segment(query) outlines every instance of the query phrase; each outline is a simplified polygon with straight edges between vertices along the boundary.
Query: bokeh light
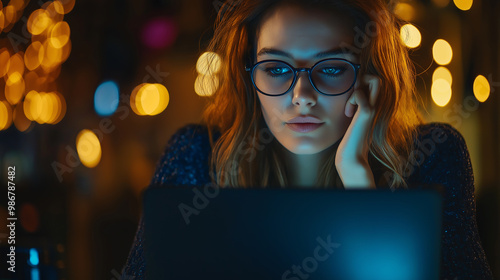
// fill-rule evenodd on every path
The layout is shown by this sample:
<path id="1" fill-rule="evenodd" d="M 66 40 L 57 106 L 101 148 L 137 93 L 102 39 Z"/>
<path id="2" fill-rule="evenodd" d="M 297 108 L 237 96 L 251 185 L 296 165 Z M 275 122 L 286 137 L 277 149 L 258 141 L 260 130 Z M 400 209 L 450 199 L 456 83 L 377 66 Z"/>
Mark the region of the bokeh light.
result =
<path id="1" fill-rule="evenodd" d="M 394 14 L 399 18 L 405 21 L 410 21 L 414 20 L 416 12 L 415 13 L 415 9 L 410 3 L 398 2 L 394 8 Z"/>
<path id="2" fill-rule="evenodd" d="M 443 107 L 447 105 L 451 99 L 452 93 L 451 86 L 446 80 L 442 79 L 436 79 L 432 84 L 431 91 L 431 95 L 433 100 L 435 104 L 441 107 Z"/>
<path id="3" fill-rule="evenodd" d="M 9 51 L 5 48 L 1 48 L 3 49 L 0 49 L 0 78 L 7 74 L 9 68 L 10 62 L 10 55 Z"/>
<path id="4" fill-rule="evenodd" d="M 132 110 L 138 115 L 147 115 L 151 116 L 159 114 L 165 110 L 169 103 L 169 93 L 165 86 L 161 84 L 156 84 L 144 83 L 134 88 L 130 98 L 131 106 Z"/>
<path id="5" fill-rule="evenodd" d="M 142 32 L 142 40 L 143 44 L 150 48 L 155 49 L 162 49 L 166 47 L 171 46 L 175 42 L 178 33 L 178 29 L 174 20 L 167 17 L 160 17 L 149 20 L 144 26 Z"/>
<path id="6" fill-rule="evenodd" d="M 93 167 L 97 166 L 100 161 L 102 153 L 101 150 L 101 146 L 99 141 L 96 135 L 91 131 L 87 129 L 83 129 L 77 136 L 76 142 L 77 150 L 78 155 L 82 164 L 89 168 L 93 168 Z"/>
<path id="7" fill-rule="evenodd" d="M 94 95 L 94 108 L 98 115 L 103 116 L 109 116 L 113 114 L 116 110 L 118 106 L 119 100 L 119 89 L 117 84 L 113 81 L 107 81 L 100 84 L 97 88 Z"/>
<path id="8" fill-rule="evenodd" d="M 473 0 L 454 0 L 454 3 L 458 9 L 465 11 L 469 10 L 472 6 L 473 2 Z"/>
<path id="9" fill-rule="evenodd" d="M 484 76 L 480 75 L 478 75 L 475 79 L 473 85 L 473 91 L 475 96 L 477 100 L 481 102 L 485 102 L 488 98 L 490 94 L 490 89 L 491 91 L 490 85 L 488 81 Z"/>
<path id="10" fill-rule="evenodd" d="M 447 81 L 451 86 L 452 84 L 452 76 L 451 72 L 445 67 L 441 66 L 437 68 L 436 68 L 434 72 L 433 71 L 432 80 L 433 82 L 438 79 L 443 79 Z"/>
<path id="11" fill-rule="evenodd" d="M 195 91 L 198 95 L 203 97 L 208 96 L 212 96 L 217 90 L 219 86 L 219 80 L 217 76 L 213 75 L 201 75 L 201 74 L 196 78 L 194 87 Z"/>
<path id="12" fill-rule="evenodd" d="M 40 223 L 39 214 L 37 208 L 31 203 L 24 203 L 20 205 L 19 213 L 19 217 L 20 223 L 24 230 L 25 230 L 30 233 L 33 233 L 37 231 L 39 227 Z"/>
<path id="13" fill-rule="evenodd" d="M 12 122 L 12 110 L 10 105 L 8 102 L 0 100 L 0 130 L 4 130 L 10 127 L 10 126 Z"/>
<path id="14" fill-rule="evenodd" d="M 13 75 L 14 73 L 18 73 L 22 76 L 24 74 L 25 68 L 23 57 L 23 52 L 19 52 L 10 57 L 9 63 L 9 67 L 7 71 L 6 75 L 9 76 Z"/>
<path id="15" fill-rule="evenodd" d="M 50 35 L 49 43 L 56 48 L 61 48 L 68 43 L 70 35 L 70 28 L 67 22 L 63 21 L 55 24 L 51 30 Z"/>
<path id="16" fill-rule="evenodd" d="M 221 67 L 222 63 L 220 56 L 216 53 L 212 52 L 204 52 L 198 59 L 196 65 L 196 69 L 199 74 L 206 75 L 213 75 L 219 72 Z"/>
<path id="17" fill-rule="evenodd" d="M 44 9 L 38 9 L 33 12 L 28 19 L 27 26 L 28 31 L 32 34 L 34 35 L 38 35 L 45 31 L 47 28 L 53 24 L 52 20 L 48 12 Z"/>
<path id="18" fill-rule="evenodd" d="M 406 46 L 410 48 L 414 48 L 419 46 L 421 42 L 421 34 L 417 27 L 411 24 L 406 24 L 401 27 L 400 34 L 401 38 Z"/>
<path id="19" fill-rule="evenodd" d="M 433 56 L 434 60 L 440 65 L 446 65 L 450 63 L 452 59 L 453 55 L 452 47 L 451 46 L 447 41 L 442 39 L 439 39 L 434 42 L 433 49 L 432 48 Z"/>
<path id="20" fill-rule="evenodd" d="M 25 84 L 24 80 L 22 76 L 19 72 L 15 72 L 9 76 L 5 84 L 5 96 L 8 102 L 13 105 L 17 104 L 22 98 L 25 92 Z"/>
<path id="21" fill-rule="evenodd" d="M 36 41 L 31 44 L 28 47 L 25 54 L 24 55 L 24 62 L 27 69 L 32 71 L 39 67 L 44 57 L 44 48 L 43 46 L 40 42 Z"/>
<path id="22" fill-rule="evenodd" d="M 27 118 L 24 112 L 24 104 L 19 103 L 21 104 L 17 104 L 14 110 L 13 115 L 13 121 L 16 128 L 21 132 L 27 132 L 32 126 L 32 122 L 28 119 Z"/>

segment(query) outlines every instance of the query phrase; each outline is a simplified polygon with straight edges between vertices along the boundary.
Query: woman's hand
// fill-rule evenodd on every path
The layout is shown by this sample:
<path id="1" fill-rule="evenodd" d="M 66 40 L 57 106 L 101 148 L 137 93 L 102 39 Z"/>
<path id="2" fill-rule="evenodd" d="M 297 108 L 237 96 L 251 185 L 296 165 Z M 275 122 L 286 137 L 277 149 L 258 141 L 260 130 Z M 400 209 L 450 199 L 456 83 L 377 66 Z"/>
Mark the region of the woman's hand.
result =
<path id="1" fill-rule="evenodd" d="M 369 147 L 371 139 L 370 130 L 373 123 L 375 112 L 375 102 L 378 95 L 381 81 L 378 77 L 371 75 L 364 75 L 361 80 L 356 83 L 354 90 L 345 107 L 345 115 L 350 118 L 353 118 L 337 150 L 335 161 L 336 167 L 345 188 L 375 188 L 375 184 L 373 174 L 368 163 L 368 157 Z"/>

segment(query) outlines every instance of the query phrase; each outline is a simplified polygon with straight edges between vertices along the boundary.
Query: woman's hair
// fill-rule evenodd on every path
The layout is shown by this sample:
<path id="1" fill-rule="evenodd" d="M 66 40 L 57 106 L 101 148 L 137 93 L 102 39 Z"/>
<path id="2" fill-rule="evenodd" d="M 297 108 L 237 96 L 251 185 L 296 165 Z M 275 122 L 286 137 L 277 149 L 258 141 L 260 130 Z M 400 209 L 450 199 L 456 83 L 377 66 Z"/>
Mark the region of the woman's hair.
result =
<path id="1" fill-rule="evenodd" d="M 415 84 L 415 73 L 406 48 L 400 38 L 399 29 L 402 23 L 395 18 L 382 0 L 234 0 L 225 4 L 219 11 L 216 21 L 214 35 L 208 46 L 208 51 L 218 54 L 222 62 L 222 66 L 216 76 L 209 77 L 210 81 L 218 81 L 218 88 L 210 98 L 203 115 L 203 122 L 208 128 L 212 148 L 211 172 L 214 183 L 221 186 L 246 187 L 270 187 L 274 186 L 283 187 L 288 184 L 284 161 L 278 152 L 280 145 L 269 130 L 263 118 L 258 97 L 245 66 L 252 64 L 257 33 L 265 16 L 281 5 L 292 4 L 314 11 L 328 11 L 350 15 L 354 20 L 354 45 L 339 46 L 360 56 L 361 72 L 378 76 L 382 82 L 376 104 L 374 124 L 370 129 L 371 141 L 369 152 L 369 163 L 376 180 L 376 184 L 393 188 L 406 187 L 407 170 L 412 170 L 410 156 L 413 152 L 417 125 L 424 123 L 418 108 Z M 323 187 L 344 188 L 335 166 L 335 155 L 340 139 L 331 150 L 331 154 L 322 165 L 316 185 Z M 222 132 L 215 144 L 212 139 L 212 128 Z"/>

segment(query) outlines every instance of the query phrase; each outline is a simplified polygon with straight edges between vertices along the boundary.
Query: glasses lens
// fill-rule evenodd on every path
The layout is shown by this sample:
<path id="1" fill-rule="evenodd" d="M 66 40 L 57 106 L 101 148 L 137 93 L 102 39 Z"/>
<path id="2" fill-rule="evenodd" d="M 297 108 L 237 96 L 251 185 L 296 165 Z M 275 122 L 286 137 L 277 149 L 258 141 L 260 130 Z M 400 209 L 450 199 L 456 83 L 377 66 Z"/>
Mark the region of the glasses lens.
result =
<path id="1" fill-rule="evenodd" d="M 343 93 L 350 89 L 354 83 L 356 74 L 354 66 L 347 62 L 339 60 L 327 60 L 318 64 L 312 69 L 311 78 L 314 84 L 322 93 L 329 94 L 338 94 Z"/>
<path id="2" fill-rule="evenodd" d="M 294 75 L 293 71 L 287 64 L 280 62 L 274 61 L 269 62 L 264 62 L 257 65 L 254 70 L 253 77 L 256 86 L 260 91 L 270 95 L 277 95 L 285 93 L 290 87 L 293 81 Z"/>

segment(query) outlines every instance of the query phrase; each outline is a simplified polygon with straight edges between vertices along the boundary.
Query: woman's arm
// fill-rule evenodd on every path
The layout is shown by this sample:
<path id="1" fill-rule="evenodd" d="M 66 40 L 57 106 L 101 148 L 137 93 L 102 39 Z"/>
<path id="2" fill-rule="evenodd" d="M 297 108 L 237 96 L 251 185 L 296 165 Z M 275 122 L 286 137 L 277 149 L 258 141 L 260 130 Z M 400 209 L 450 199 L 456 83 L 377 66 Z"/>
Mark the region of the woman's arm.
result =
<path id="1" fill-rule="evenodd" d="M 209 173 L 208 156 L 210 152 L 210 145 L 208 139 L 208 133 L 205 127 L 198 125 L 187 125 L 179 130 L 171 137 L 163 154 L 157 165 L 156 170 L 149 187 L 164 185 L 170 185 L 181 186 L 179 185 L 191 186 L 204 185 L 210 181 Z M 142 213 L 133 243 L 127 260 L 122 272 L 121 280 L 140 280 L 145 278 L 146 264 L 144 252 L 144 226 Z"/>

